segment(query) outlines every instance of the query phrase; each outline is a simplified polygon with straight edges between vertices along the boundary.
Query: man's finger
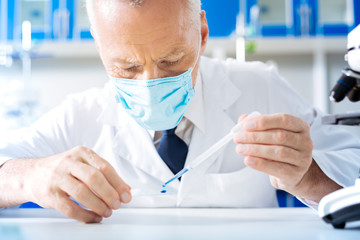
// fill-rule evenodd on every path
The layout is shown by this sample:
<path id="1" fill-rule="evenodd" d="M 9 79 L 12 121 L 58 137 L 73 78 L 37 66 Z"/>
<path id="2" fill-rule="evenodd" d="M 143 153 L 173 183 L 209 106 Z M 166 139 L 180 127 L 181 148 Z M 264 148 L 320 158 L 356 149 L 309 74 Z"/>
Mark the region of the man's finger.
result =
<path id="1" fill-rule="evenodd" d="M 242 144 L 253 144 L 272 145 L 276 145 L 288 147 L 298 150 L 302 149 L 303 145 L 301 144 L 302 138 L 302 134 L 296 133 L 290 131 L 279 129 L 272 129 L 274 130 L 260 131 L 240 131 L 234 135 L 234 139 L 235 143 Z"/>
<path id="2" fill-rule="evenodd" d="M 97 196 L 96 197 L 95 193 L 90 190 L 88 186 L 71 176 L 68 176 L 68 178 L 61 187 L 62 190 L 78 202 L 83 205 L 90 209 L 98 215 L 101 216 L 107 217 L 111 216 L 112 212 L 110 208 Z"/>
<path id="3" fill-rule="evenodd" d="M 114 188 L 118 193 L 122 202 L 126 203 L 130 202 L 131 198 L 130 189 L 131 189 L 119 176 L 115 170 L 111 165 L 110 163 L 103 159 L 94 152 L 92 150 L 85 148 L 87 149 L 83 149 L 82 153 L 82 157 L 87 161 L 87 163 L 93 166 L 100 171 L 101 171 L 107 180 Z"/>
<path id="4" fill-rule="evenodd" d="M 296 166 L 301 163 L 297 160 L 300 159 L 299 152 L 293 149 L 287 147 L 272 145 L 245 144 L 237 144 L 236 149 L 237 153 L 241 155 L 248 156 L 256 157 L 289 164 Z"/>
<path id="5" fill-rule="evenodd" d="M 97 194 L 110 208 L 114 209 L 118 209 L 120 206 L 120 200 L 118 192 L 115 189 L 108 181 L 102 172 L 94 167 L 81 162 L 79 162 L 73 166 L 70 171 L 72 175 L 81 181 L 89 188 Z"/>
<path id="6" fill-rule="evenodd" d="M 238 119 L 238 123 L 239 123 L 243 120 L 248 116 L 248 114 L 245 114 L 241 115 Z"/>
<path id="7" fill-rule="evenodd" d="M 57 200 L 58 201 L 55 208 L 63 214 L 68 217 L 85 223 L 98 223 L 102 221 L 102 217 L 91 211 L 85 209 L 79 206 L 74 202 L 64 193 L 62 193 Z"/>
<path id="8" fill-rule="evenodd" d="M 274 114 L 270 115 L 263 115 L 252 118 L 248 120 L 245 120 L 243 125 L 244 129 L 248 130 L 249 131 L 261 131 L 273 129 L 283 129 L 297 133 L 302 132 L 309 128 L 309 124 L 306 123 L 306 122 L 299 118 L 288 114 Z"/>

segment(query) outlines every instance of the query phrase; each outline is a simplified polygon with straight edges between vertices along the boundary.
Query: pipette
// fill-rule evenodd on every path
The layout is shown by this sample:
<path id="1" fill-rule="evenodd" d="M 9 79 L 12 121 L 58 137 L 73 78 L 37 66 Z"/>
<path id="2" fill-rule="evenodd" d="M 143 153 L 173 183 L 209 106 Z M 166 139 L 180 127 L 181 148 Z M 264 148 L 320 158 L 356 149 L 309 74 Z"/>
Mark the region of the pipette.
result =
<path id="1" fill-rule="evenodd" d="M 240 122 L 232 128 L 230 132 L 207 150 L 197 157 L 190 163 L 184 168 L 180 171 L 172 178 L 164 184 L 163 185 L 164 188 L 170 183 L 175 180 L 179 178 L 187 172 L 193 169 L 202 163 L 212 155 L 220 149 L 232 139 L 234 134 L 238 132 L 242 129 L 242 125 L 243 121 L 261 115 L 260 113 L 255 111 L 250 114 Z"/>

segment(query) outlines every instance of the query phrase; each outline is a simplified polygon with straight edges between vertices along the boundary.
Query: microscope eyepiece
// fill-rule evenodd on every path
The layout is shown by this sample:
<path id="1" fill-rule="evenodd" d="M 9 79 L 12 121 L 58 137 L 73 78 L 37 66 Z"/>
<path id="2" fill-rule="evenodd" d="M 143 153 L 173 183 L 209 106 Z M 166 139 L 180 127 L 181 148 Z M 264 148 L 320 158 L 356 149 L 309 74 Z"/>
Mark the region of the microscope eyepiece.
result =
<path id="1" fill-rule="evenodd" d="M 334 102 L 339 102 L 343 100 L 349 93 L 349 92 L 353 90 L 357 83 L 357 79 L 352 76 L 348 71 L 352 71 L 349 69 L 345 69 L 344 68 L 343 73 L 337 83 L 330 92 L 330 100 Z"/>

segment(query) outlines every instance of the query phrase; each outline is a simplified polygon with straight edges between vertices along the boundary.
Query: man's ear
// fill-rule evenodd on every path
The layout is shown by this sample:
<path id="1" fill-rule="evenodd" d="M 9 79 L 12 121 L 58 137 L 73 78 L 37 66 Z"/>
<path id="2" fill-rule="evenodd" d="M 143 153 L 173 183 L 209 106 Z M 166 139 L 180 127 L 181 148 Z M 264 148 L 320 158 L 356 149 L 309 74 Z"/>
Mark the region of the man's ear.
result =
<path id="1" fill-rule="evenodd" d="M 206 12 L 203 10 L 202 9 L 200 17 L 201 19 L 201 52 L 201 54 L 202 56 L 205 51 L 206 47 L 209 36 L 209 30 L 206 16 Z"/>

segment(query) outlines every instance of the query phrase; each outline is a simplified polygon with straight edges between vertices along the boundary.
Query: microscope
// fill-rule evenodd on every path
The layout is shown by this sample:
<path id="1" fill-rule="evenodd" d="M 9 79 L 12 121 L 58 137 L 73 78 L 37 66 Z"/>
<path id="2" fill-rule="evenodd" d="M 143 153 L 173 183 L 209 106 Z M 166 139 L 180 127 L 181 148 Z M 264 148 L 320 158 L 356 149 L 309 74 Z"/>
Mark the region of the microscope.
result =
<path id="1" fill-rule="evenodd" d="M 350 101 L 355 102 L 360 101 L 360 24 L 356 28 L 351 31 L 348 35 L 348 41 L 347 45 L 348 51 L 345 57 L 345 61 L 347 61 L 350 67 L 347 67 L 342 70 L 342 74 L 340 78 L 336 84 L 330 92 L 330 100 L 333 102 L 339 102 L 343 100 L 346 96 Z M 355 113 L 345 114 L 338 114 L 326 116 L 322 120 L 323 124 L 355 125 L 360 125 L 360 112 Z"/>
<path id="2" fill-rule="evenodd" d="M 360 221 L 360 171 L 359 174 L 359 178 L 355 180 L 355 185 L 353 186 L 344 188 L 329 194 L 322 199 L 319 204 L 318 209 L 319 216 L 327 223 L 331 224 L 335 228 L 345 228 L 346 223 L 356 221 Z M 334 102 L 341 102 L 346 96 L 350 101 L 355 102 L 360 101 L 360 24 L 348 34 L 348 41 L 347 45 L 348 51 L 344 59 L 349 63 L 349 67 L 343 69 L 341 77 L 330 92 L 330 100 Z M 354 113 L 329 115 L 322 118 L 322 124 L 343 125 L 351 125 L 353 126 L 360 125 L 360 112 L 356 112 Z"/>

